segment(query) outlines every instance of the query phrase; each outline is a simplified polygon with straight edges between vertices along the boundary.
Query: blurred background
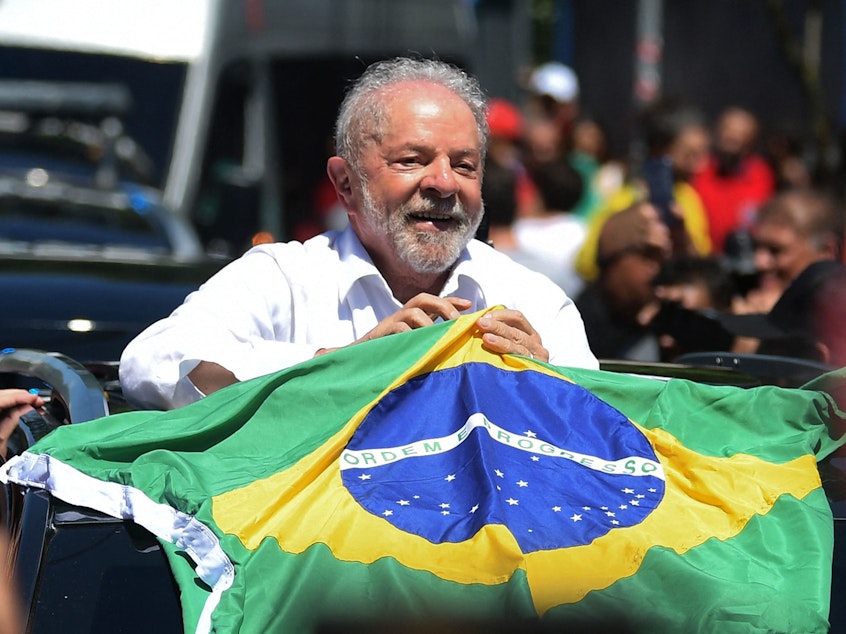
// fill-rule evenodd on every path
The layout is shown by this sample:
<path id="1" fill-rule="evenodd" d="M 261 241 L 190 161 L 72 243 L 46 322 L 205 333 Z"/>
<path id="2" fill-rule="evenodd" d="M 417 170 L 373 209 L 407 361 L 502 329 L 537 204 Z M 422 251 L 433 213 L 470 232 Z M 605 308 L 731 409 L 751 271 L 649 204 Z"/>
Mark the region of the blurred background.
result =
<path id="1" fill-rule="evenodd" d="M 101 0 L 0 0 L 0 77 L 4 79 L 77 81 L 121 84 L 129 93 L 120 113 L 125 141 L 123 155 L 134 177 L 162 190 L 164 203 L 198 228 L 205 245 L 232 254 L 260 229 L 282 239 L 305 237 L 326 226 L 327 203 L 321 183 L 331 139 L 333 117 L 345 86 L 370 60 L 408 52 L 455 61 L 478 75 L 489 95 L 523 103 L 530 69 L 551 59 L 568 64 L 578 75 L 581 111 L 603 125 L 610 156 L 627 160 L 637 136 L 637 110 L 660 97 L 673 96 L 696 105 L 711 119 L 727 105 L 742 105 L 759 115 L 763 131 L 803 157 L 818 178 L 837 179 L 841 171 L 842 128 L 846 114 L 843 0 L 624 0 L 337 0 L 317 2 L 260 0 L 186 0 L 175 5 L 160 1 L 108 3 Z M 0 125 L 7 139 L 17 124 L 8 115 Z"/>

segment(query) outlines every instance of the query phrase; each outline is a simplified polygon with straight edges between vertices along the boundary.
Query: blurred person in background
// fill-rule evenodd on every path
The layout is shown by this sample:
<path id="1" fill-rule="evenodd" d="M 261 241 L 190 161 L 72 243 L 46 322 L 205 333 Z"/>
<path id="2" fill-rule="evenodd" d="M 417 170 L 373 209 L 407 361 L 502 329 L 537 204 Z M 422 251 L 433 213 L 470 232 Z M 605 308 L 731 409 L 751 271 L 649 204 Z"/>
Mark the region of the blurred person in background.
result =
<path id="1" fill-rule="evenodd" d="M 610 216 L 604 224 L 598 242 L 597 258 L 599 274 L 576 298 L 576 305 L 582 315 L 589 344 L 597 358 L 654 362 L 661 361 L 661 352 L 657 335 L 648 326 L 655 313 L 657 298 L 654 287 L 654 281 L 671 253 L 671 242 L 668 228 L 662 221 L 656 209 L 650 203 L 642 202 Z"/>
<path id="2" fill-rule="evenodd" d="M 517 262 L 548 277 L 572 297 L 580 290 L 581 284 L 573 269 L 574 254 L 581 245 L 585 231 L 584 223 L 566 211 L 580 198 L 582 190 L 581 177 L 568 162 L 560 158 L 552 158 L 540 164 L 529 174 L 522 162 L 520 143 L 523 131 L 523 120 L 516 106 L 504 99 L 496 98 L 489 103 L 487 116 L 490 132 L 482 191 L 489 240 L 495 248 Z M 520 216 L 518 210 L 522 201 L 526 201 L 529 186 L 536 198 L 531 215 Z"/>
<path id="3" fill-rule="evenodd" d="M 727 348 L 731 345 L 731 339 L 716 332 L 717 323 L 711 323 L 692 314 L 693 311 L 709 316 L 719 312 L 729 312 L 738 289 L 731 272 L 717 256 L 688 256 L 668 259 L 654 281 L 656 300 L 655 308 L 657 312 L 649 321 L 650 328 L 657 334 L 661 351 L 662 361 L 671 362 L 681 354 Z"/>
<path id="4" fill-rule="evenodd" d="M 737 337 L 757 339 L 759 344 L 754 352 L 761 354 L 787 356 L 819 362 L 833 368 L 846 367 L 846 266 L 836 260 L 821 260 L 809 264 L 788 286 L 770 311 L 747 314 L 725 314 L 720 321 L 726 329 Z"/>
<path id="5" fill-rule="evenodd" d="M 485 160 L 485 169 L 486 179 L 482 181 L 483 198 L 486 202 L 490 195 L 484 196 L 488 172 L 507 170 L 513 177 L 513 192 L 517 215 L 529 215 L 535 212 L 539 204 L 537 191 L 529 176 L 524 162 L 525 124 L 523 116 L 517 105 L 504 98 L 494 97 L 489 101 L 486 116 L 489 128 L 488 148 Z M 503 219 L 511 215 L 510 209 L 507 213 L 497 213 L 497 225 L 502 227 Z M 501 180 L 498 175 L 493 178 Z M 498 182 L 496 187 L 502 186 Z"/>
<path id="6" fill-rule="evenodd" d="M 814 186 L 811 172 L 803 154 L 803 146 L 797 135 L 791 133 L 784 129 L 776 129 L 767 134 L 765 138 L 765 156 L 774 174 L 776 191 L 795 188 L 806 188 Z"/>
<path id="7" fill-rule="evenodd" d="M 569 207 L 569 212 L 586 219 L 599 204 L 600 196 L 596 189 L 600 163 L 591 151 L 585 151 L 584 144 L 577 148 L 575 136 L 579 130 L 580 90 L 577 74 L 568 66 L 556 61 L 540 64 L 531 72 L 527 84 L 529 98 L 526 107 L 526 163 L 532 169 L 548 162 L 566 160 L 580 174 L 583 184 L 582 192 L 578 201 Z M 594 135 L 593 142 L 604 142 Z M 591 131 L 601 133 L 600 128 L 596 127 Z M 581 141 L 588 142 L 583 133 Z"/>
<path id="8" fill-rule="evenodd" d="M 529 100 L 527 104 L 527 118 L 531 121 L 549 121 L 557 127 L 563 149 L 570 149 L 573 127 L 579 115 L 579 104 L 580 88 L 577 74 L 568 66 L 554 60 L 540 65 L 531 72 L 528 80 Z"/>
<path id="9" fill-rule="evenodd" d="M 589 195 L 583 196 L 571 212 L 587 221 L 598 211 L 609 198 L 623 186 L 626 176 L 626 171 L 623 162 L 610 158 L 607 134 L 603 126 L 596 120 L 589 117 L 580 117 L 576 122 L 573 129 L 571 158 L 573 163 L 584 178 L 590 178 Z"/>
<path id="10" fill-rule="evenodd" d="M 20 634 L 24 632 L 20 601 L 17 591 L 13 573 L 13 568 L 10 564 L 10 560 L 8 540 L 4 531 L 0 530 L 0 560 L 3 564 L 0 574 L 0 634 Z"/>
<path id="11" fill-rule="evenodd" d="M 4 529 L 0 529 L 0 561 L 2 565 L 0 572 L 0 634 L 18 634 L 24 631 L 20 604 L 14 581 L 13 568 L 9 554 L 7 536 Z M 17 427 L 21 415 L 44 405 L 44 400 L 39 396 L 23 389 L 9 388 L 0 390 L 0 465 L 8 458 L 7 442 Z"/>
<path id="12" fill-rule="evenodd" d="M 709 140 L 707 128 L 698 111 L 671 101 L 657 103 L 643 113 L 644 139 L 648 158 L 657 159 L 664 163 L 670 190 L 668 194 L 672 199 L 665 215 L 671 215 L 667 228 L 671 228 L 671 252 L 676 255 L 707 255 L 712 251 L 706 213 L 698 195 L 688 182 L 707 159 Z M 634 205 L 640 201 L 651 201 L 657 192 L 650 192 L 645 179 L 637 178 L 629 181 L 607 201 L 606 205 L 591 218 L 585 243 L 577 256 L 576 267 L 579 274 L 587 281 L 595 280 L 599 272 L 597 257 L 599 238 L 605 223 L 616 214 L 625 209 L 635 208 L 643 211 L 648 207 Z M 650 219 L 642 218 L 637 233 L 644 235 L 650 226 Z"/>
<path id="13" fill-rule="evenodd" d="M 757 285 L 735 304 L 734 311 L 740 313 L 762 313 L 770 311 L 789 284 L 811 263 L 822 260 L 841 260 L 843 251 L 844 223 L 843 211 L 832 196 L 820 190 L 803 188 L 786 190 L 776 195 L 759 209 L 751 231 L 754 262 L 757 274 Z"/>
<path id="14" fill-rule="evenodd" d="M 584 241 L 586 234 L 586 226 L 583 220 L 570 211 L 581 197 L 583 189 L 582 177 L 567 160 L 560 158 L 534 167 L 530 173 L 538 192 L 540 205 L 538 211 L 532 216 L 517 218 L 514 224 L 514 231 L 517 241 L 528 251 L 532 252 L 538 264 L 530 267 L 546 275 L 571 297 L 575 297 L 585 284 L 575 270 L 575 258 Z"/>
<path id="15" fill-rule="evenodd" d="M 725 109 L 720 115 L 715 126 L 713 147 L 708 161 L 692 180 L 692 185 L 699 194 L 706 210 L 713 248 L 716 253 L 724 253 L 727 236 L 735 231 L 748 228 L 753 222 L 758 208 L 771 197 L 775 189 L 775 178 L 769 163 L 758 153 L 759 125 L 757 117 L 749 111 L 739 107 L 732 106 Z"/>

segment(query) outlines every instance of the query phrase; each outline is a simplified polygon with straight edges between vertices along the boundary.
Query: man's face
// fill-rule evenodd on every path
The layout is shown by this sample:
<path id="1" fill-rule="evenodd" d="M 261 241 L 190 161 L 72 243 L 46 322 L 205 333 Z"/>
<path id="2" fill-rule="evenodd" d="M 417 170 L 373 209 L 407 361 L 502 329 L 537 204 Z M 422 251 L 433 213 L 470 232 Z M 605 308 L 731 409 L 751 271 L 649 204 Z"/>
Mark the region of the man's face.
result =
<path id="1" fill-rule="evenodd" d="M 468 106 L 450 91 L 435 85 L 408 82 L 392 88 L 387 94 L 386 121 L 379 135 L 367 144 L 360 158 L 361 174 L 358 209 L 352 212 L 351 221 L 359 237 L 379 268 L 428 274 L 444 272 L 452 266 L 477 229 L 482 215 L 481 188 L 481 149 L 475 120 Z"/>
<path id="2" fill-rule="evenodd" d="M 777 222 L 763 222 L 754 228 L 755 251 L 754 256 L 756 267 L 761 275 L 760 287 L 782 290 L 810 264 L 825 258 L 824 254 L 813 244 L 811 240 L 789 224 Z"/>
<path id="3" fill-rule="evenodd" d="M 716 145 L 718 150 L 729 155 L 742 155 L 749 151 L 757 134 L 757 123 L 753 116 L 743 111 L 735 110 L 726 113 L 722 116 L 718 124 L 716 136 Z"/>
<path id="4" fill-rule="evenodd" d="M 710 144 L 710 139 L 706 130 L 698 127 L 690 127 L 680 133 L 675 141 L 668 150 L 668 155 L 672 164 L 676 178 L 688 182 L 693 176 L 704 168 L 709 156 Z"/>
<path id="5" fill-rule="evenodd" d="M 660 270 L 664 257 L 660 252 L 653 250 L 644 250 L 643 252 L 629 251 L 618 256 L 608 267 L 603 276 L 603 283 L 606 300 L 619 313 L 633 319 L 640 310 L 656 298 L 653 283 Z"/>

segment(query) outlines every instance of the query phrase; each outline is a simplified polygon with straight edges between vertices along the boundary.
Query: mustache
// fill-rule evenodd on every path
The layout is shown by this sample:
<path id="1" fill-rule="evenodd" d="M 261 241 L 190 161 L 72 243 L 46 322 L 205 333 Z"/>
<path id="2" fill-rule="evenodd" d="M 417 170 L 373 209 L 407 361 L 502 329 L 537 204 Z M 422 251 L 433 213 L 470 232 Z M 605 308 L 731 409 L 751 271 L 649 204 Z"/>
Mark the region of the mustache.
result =
<path id="1" fill-rule="evenodd" d="M 462 221 L 468 219 L 468 214 L 465 206 L 456 197 L 445 199 L 422 199 L 410 201 L 403 206 L 404 215 L 435 214 L 448 215 L 455 220 Z"/>

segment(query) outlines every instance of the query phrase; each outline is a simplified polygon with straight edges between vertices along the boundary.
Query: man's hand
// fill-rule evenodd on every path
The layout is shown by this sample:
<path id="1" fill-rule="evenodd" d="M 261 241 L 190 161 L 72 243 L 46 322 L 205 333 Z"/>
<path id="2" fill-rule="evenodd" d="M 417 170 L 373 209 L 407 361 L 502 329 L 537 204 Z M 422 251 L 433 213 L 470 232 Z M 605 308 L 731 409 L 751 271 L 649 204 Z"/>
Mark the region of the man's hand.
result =
<path id="1" fill-rule="evenodd" d="M 421 293 L 410 300 L 397 312 L 379 322 L 379 324 L 360 339 L 356 343 L 431 325 L 440 316 L 444 321 L 459 318 L 461 310 L 465 310 L 471 307 L 472 303 L 468 300 L 456 297 L 443 298 L 426 293 Z"/>
<path id="2" fill-rule="evenodd" d="M 44 406 L 44 400 L 39 396 L 22 389 L 0 389 L 0 456 L 5 460 L 7 453 L 7 441 L 17 427 L 21 415 L 33 409 Z"/>
<path id="3" fill-rule="evenodd" d="M 525 355 L 544 362 L 549 361 L 549 352 L 543 345 L 539 335 L 520 311 L 507 309 L 488 311 L 476 322 L 478 327 L 483 334 L 482 339 L 484 348 L 497 353 L 511 353 Z"/>
<path id="4" fill-rule="evenodd" d="M 351 344 L 352 345 L 373 339 L 432 325 L 438 317 L 446 320 L 457 319 L 460 315 L 460 311 L 469 309 L 472 305 L 472 301 L 456 297 L 443 298 L 427 293 L 421 293 L 408 301 L 400 310 L 379 322 L 376 327 Z M 315 352 L 316 357 L 338 348 L 323 348 Z"/>

